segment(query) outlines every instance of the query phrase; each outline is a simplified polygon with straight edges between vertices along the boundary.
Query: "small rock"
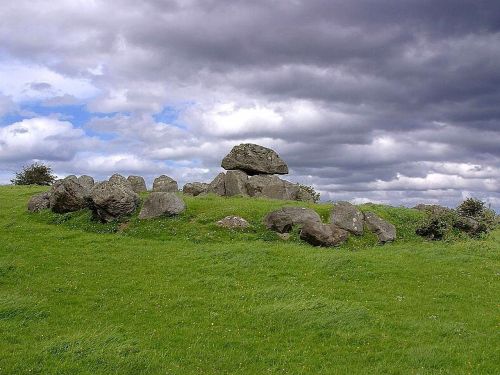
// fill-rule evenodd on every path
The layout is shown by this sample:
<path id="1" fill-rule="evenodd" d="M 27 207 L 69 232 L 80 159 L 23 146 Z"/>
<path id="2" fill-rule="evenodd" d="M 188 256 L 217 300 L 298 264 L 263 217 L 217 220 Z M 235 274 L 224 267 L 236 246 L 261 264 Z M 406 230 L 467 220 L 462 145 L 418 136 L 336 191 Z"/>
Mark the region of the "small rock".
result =
<path id="1" fill-rule="evenodd" d="M 249 227 L 250 225 L 245 219 L 238 216 L 228 216 L 217 222 L 217 225 L 224 228 L 234 229 L 245 228 Z"/>
<path id="2" fill-rule="evenodd" d="M 338 246 L 346 241 L 348 237 L 348 233 L 347 231 L 336 226 L 331 224 L 325 224 L 311 221 L 306 223 L 302 228 L 300 232 L 300 238 L 305 241 L 314 246 L 320 246 L 327 247 Z"/>
<path id="3" fill-rule="evenodd" d="M 185 211 L 186 206 L 182 199 L 177 196 L 176 194 L 167 192 L 154 192 L 149 195 L 145 201 L 143 206 L 139 214 L 139 219 L 148 219 L 162 217 L 167 216 L 174 216 L 179 214 Z"/>
<path id="4" fill-rule="evenodd" d="M 282 209 L 274 211 L 266 215 L 264 219 L 264 224 L 269 229 L 281 233 L 290 232 L 294 225 L 303 225 L 308 222 L 316 222 L 321 223 L 321 218 L 314 210 L 301 207 L 283 207 Z"/>
<path id="5" fill-rule="evenodd" d="M 31 197 L 28 203 L 28 211 L 31 212 L 38 212 L 42 210 L 47 209 L 50 207 L 50 196 L 49 192 L 44 192 L 35 195 Z"/>
<path id="6" fill-rule="evenodd" d="M 128 182 L 130 183 L 132 188 L 134 192 L 139 193 L 146 192 L 147 190 L 146 184 L 144 178 L 140 176 L 136 176 L 132 175 L 127 177 Z"/>
<path id="7" fill-rule="evenodd" d="M 207 193 L 207 192 L 209 188 L 209 184 L 205 183 L 197 182 L 193 182 L 191 183 L 186 183 L 183 188 L 183 193 L 188 195 L 197 196 L 201 194 Z"/>
<path id="8" fill-rule="evenodd" d="M 331 223 L 343 229 L 348 231 L 353 234 L 359 236 L 363 234 L 363 230 L 364 216 L 362 212 L 355 206 L 348 202 L 342 201 L 334 204 L 331 214 Z"/>
<path id="9" fill-rule="evenodd" d="M 364 219 L 368 229 L 377 235 L 378 239 L 380 243 L 384 243 L 396 240 L 396 229 L 394 225 L 384 220 L 372 212 L 364 212 Z"/>
<path id="10" fill-rule="evenodd" d="M 165 175 L 161 175 L 154 180 L 153 187 L 153 191 L 156 192 L 178 192 L 178 185 L 176 181 L 170 177 Z"/>
<path id="11" fill-rule="evenodd" d="M 290 233 L 276 233 L 278 237 L 282 240 L 287 241 L 289 240 L 291 236 Z"/>

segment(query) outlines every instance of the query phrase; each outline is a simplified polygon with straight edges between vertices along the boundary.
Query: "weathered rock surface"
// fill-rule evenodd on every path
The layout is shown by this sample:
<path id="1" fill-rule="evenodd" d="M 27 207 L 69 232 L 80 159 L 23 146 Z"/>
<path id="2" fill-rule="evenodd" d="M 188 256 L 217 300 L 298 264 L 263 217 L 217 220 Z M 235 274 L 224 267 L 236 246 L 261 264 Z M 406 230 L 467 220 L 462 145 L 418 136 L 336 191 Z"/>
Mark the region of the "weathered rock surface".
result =
<path id="1" fill-rule="evenodd" d="M 132 175 L 127 177 L 128 182 L 130 183 L 133 190 L 133 191 L 137 193 L 146 192 L 147 190 L 146 184 L 144 178 L 140 176 L 134 176 Z"/>
<path id="2" fill-rule="evenodd" d="M 118 178 L 113 181 L 107 181 L 96 184 L 91 191 L 90 197 L 87 200 L 89 208 L 92 210 L 94 218 L 98 219 L 103 222 L 109 222 L 131 214 L 136 210 L 139 204 L 139 197 L 131 188 L 129 183 L 121 183 Z"/>
<path id="3" fill-rule="evenodd" d="M 453 224 L 454 227 L 470 235 L 475 235 L 481 232 L 481 224 L 476 220 L 472 218 L 464 216 L 461 216 L 457 215 L 456 219 Z"/>
<path id="4" fill-rule="evenodd" d="M 246 228 L 250 226 L 250 225 L 247 220 L 241 217 L 237 216 L 228 216 L 217 222 L 217 225 L 221 227 L 231 229 L 235 229 Z"/>
<path id="5" fill-rule="evenodd" d="M 223 196 L 226 194 L 225 183 L 225 174 L 223 173 L 219 173 L 209 185 L 208 190 L 208 192 Z"/>
<path id="6" fill-rule="evenodd" d="M 175 193 L 167 192 L 152 192 L 146 199 L 140 212 L 138 217 L 141 219 L 148 219 L 162 217 L 167 216 L 173 216 L 177 215 L 181 213 L 185 210 L 185 204 L 182 199 L 178 197 Z"/>
<path id="7" fill-rule="evenodd" d="M 165 175 L 161 175 L 154 180 L 153 187 L 153 191 L 156 192 L 177 192 L 178 190 L 178 185 L 176 181 L 170 177 Z"/>
<path id="8" fill-rule="evenodd" d="M 42 210 L 47 209 L 50 207 L 50 196 L 49 192 L 44 192 L 35 195 L 31 197 L 28 203 L 28 211 L 31 212 L 38 212 Z"/>
<path id="9" fill-rule="evenodd" d="M 113 174 L 109 179 L 108 181 L 113 184 L 120 184 L 125 186 L 132 190 L 133 190 L 132 185 L 125 177 L 119 174 Z"/>
<path id="10" fill-rule="evenodd" d="M 246 185 L 248 194 L 253 197 L 266 197 L 271 199 L 292 200 L 297 200 L 299 191 L 299 185 L 291 183 L 276 176 L 272 175 L 255 175 L 249 177 Z"/>
<path id="11" fill-rule="evenodd" d="M 331 214 L 331 223 L 342 229 L 346 230 L 351 233 L 359 236 L 363 234 L 363 230 L 364 216 L 362 212 L 355 206 L 348 202 L 342 201 L 334 204 Z"/>
<path id="12" fill-rule="evenodd" d="M 396 229 L 394 225 L 384 220 L 374 213 L 372 212 L 364 212 L 364 218 L 365 222 L 368 229 L 377 235 L 379 242 L 384 243 L 396 240 Z"/>
<path id="13" fill-rule="evenodd" d="M 49 193 L 50 208 L 51 208 L 53 212 L 59 213 L 63 213 L 77 211 L 86 207 L 86 203 L 85 198 L 87 193 L 84 187 L 78 183 L 76 177 L 74 178 L 66 178 L 55 182 L 52 186 Z"/>
<path id="14" fill-rule="evenodd" d="M 288 174 L 288 167 L 284 161 L 279 156 L 276 152 L 270 149 L 259 145 L 247 143 L 235 146 L 226 157 L 222 160 L 221 166 L 227 170 L 241 170 L 251 175 L 256 174 Z"/>
<path id="15" fill-rule="evenodd" d="M 348 233 L 347 231 L 336 226 L 331 224 L 325 224 L 311 221 L 304 224 L 300 232 L 300 238 L 305 241 L 312 245 L 317 246 L 330 247 L 334 246 L 338 246 L 346 241 L 348 237 Z"/>
<path id="16" fill-rule="evenodd" d="M 248 176 L 245 172 L 238 170 L 231 170 L 226 173 L 225 180 L 225 195 L 228 196 L 244 195 L 248 195 L 247 190 L 246 183 L 247 185 Z"/>
<path id="17" fill-rule="evenodd" d="M 295 225 L 301 226 L 308 222 L 312 222 L 321 223 L 321 218 L 315 211 L 307 208 L 297 207 L 283 207 L 285 208 L 268 213 L 264 219 L 264 224 L 269 229 L 281 233 L 290 232 Z"/>
<path id="18" fill-rule="evenodd" d="M 78 182 L 78 180 L 77 176 L 73 175 L 69 175 L 67 176 L 63 179 L 68 180 L 72 180 L 76 182 Z"/>
<path id="19" fill-rule="evenodd" d="M 83 175 L 77 178 L 77 182 L 82 186 L 83 186 L 85 190 L 86 190 L 89 194 L 95 183 L 93 178 L 90 176 L 87 175 Z"/>
<path id="20" fill-rule="evenodd" d="M 183 189 L 183 193 L 188 195 L 197 196 L 201 194 L 207 193 L 209 189 L 209 184 L 205 183 L 197 182 L 191 182 L 193 183 L 188 183 L 184 185 Z"/>

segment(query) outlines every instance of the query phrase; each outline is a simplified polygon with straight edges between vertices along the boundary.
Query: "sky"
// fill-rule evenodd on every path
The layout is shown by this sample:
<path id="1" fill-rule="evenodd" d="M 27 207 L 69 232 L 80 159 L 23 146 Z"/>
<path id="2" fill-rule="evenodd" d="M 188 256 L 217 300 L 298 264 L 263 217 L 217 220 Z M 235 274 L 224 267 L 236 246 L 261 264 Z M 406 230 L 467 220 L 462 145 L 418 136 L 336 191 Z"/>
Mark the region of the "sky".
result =
<path id="1" fill-rule="evenodd" d="M 165 173 L 180 182 L 209 181 L 221 171 L 220 162 L 234 145 L 248 141 L 272 148 L 290 165 L 288 180 L 314 186 L 324 200 L 343 200 L 411 206 L 422 202 L 454 206 L 468 196 L 480 198 L 500 212 L 500 2 L 496 0 L 250 0 L 113 0 L 0 1 L 0 184 L 6 184 L 21 167 L 37 160 L 50 165 L 58 176 L 88 174 L 100 181 L 114 173 L 142 175 L 150 185 L 154 177 Z"/>

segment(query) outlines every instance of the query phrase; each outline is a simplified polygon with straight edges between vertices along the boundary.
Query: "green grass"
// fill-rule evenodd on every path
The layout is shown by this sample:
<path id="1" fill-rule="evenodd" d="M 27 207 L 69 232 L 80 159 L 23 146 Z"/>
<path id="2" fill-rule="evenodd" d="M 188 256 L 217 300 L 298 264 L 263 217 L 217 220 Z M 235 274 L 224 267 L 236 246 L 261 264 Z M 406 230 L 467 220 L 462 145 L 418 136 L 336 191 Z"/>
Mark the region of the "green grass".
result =
<path id="1" fill-rule="evenodd" d="M 283 241 L 260 224 L 265 213 L 291 202 L 237 198 L 203 197 L 185 198 L 188 209 L 180 218 L 145 221 L 132 217 L 129 223 L 101 224 L 90 221 L 88 212 L 57 215 L 47 212 L 28 214 L 25 206 L 31 195 L 45 189 L 38 187 L 6 187 L 0 187 L 0 374 L 379 374 L 499 374 L 499 321 L 500 229 L 481 240 L 466 239 L 449 242 L 428 242 L 414 235 L 415 225 L 422 214 L 414 210 L 364 205 L 363 210 L 373 210 L 397 226 L 399 238 L 395 243 L 379 246 L 372 234 L 350 239 L 346 245 L 333 249 L 315 248 L 301 242 L 295 231 L 289 241 Z M 218 228 L 213 222 L 231 214 L 242 215 L 253 225 L 248 230 L 234 231 Z M 330 205 L 311 205 L 326 221 Z"/>

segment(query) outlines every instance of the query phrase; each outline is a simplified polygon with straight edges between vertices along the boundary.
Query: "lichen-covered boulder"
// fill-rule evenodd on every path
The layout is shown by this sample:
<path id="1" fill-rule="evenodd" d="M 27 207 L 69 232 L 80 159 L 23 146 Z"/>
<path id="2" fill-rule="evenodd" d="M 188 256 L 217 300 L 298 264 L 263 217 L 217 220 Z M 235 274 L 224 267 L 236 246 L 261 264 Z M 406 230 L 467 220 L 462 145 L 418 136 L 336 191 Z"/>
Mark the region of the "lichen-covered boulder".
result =
<path id="1" fill-rule="evenodd" d="M 227 196 L 248 195 L 246 185 L 248 179 L 248 175 L 244 172 L 239 170 L 231 170 L 226 173 L 225 180 L 225 195 Z"/>
<path id="2" fill-rule="evenodd" d="M 144 202 L 143 206 L 139 214 L 139 219 L 147 219 L 174 216 L 184 212 L 186 207 L 184 201 L 174 193 L 164 192 L 152 192 Z"/>
<path id="3" fill-rule="evenodd" d="M 284 161 L 279 156 L 276 152 L 270 149 L 259 145 L 247 143 L 234 146 L 230 152 L 222 161 L 221 166 L 227 170 L 241 170 L 251 175 L 256 174 L 288 174 L 288 167 Z"/>
<path id="4" fill-rule="evenodd" d="M 331 223 L 355 235 L 361 236 L 363 233 L 364 215 L 358 208 L 349 202 L 342 201 L 334 204 L 331 213 Z"/>
<path id="5" fill-rule="evenodd" d="M 209 185 L 208 190 L 209 193 L 213 193 L 218 195 L 223 196 L 226 194 L 225 183 L 225 179 L 226 175 L 223 173 L 219 173 Z"/>
<path id="6" fill-rule="evenodd" d="M 104 222 L 109 222 L 134 213 L 139 204 L 139 197 L 131 188 L 128 184 L 120 183 L 120 181 L 105 181 L 95 185 L 92 189 L 90 196 L 87 200 L 89 208 L 92 210 L 94 218 Z"/>
<path id="7" fill-rule="evenodd" d="M 156 192 L 178 192 L 178 185 L 176 181 L 170 177 L 165 175 L 161 175 L 154 180 L 153 185 L 153 191 Z"/>
<path id="8" fill-rule="evenodd" d="M 367 227 L 370 231 L 376 234 L 380 243 L 384 243 L 394 241 L 396 238 L 396 229 L 394 225 L 381 218 L 373 212 L 364 212 L 364 220 Z"/>
<path id="9" fill-rule="evenodd" d="M 134 176 L 132 175 L 127 177 L 128 182 L 130 183 L 132 188 L 134 192 L 139 193 L 146 192 L 147 190 L 146 184 L 144 178 L 140 176 Z"/>
<path id="10" fill-rule="evenodd" d="M 49 196 L 50 207 L 54 213 L 64 213 L 76 211 L 86 208 L 86 200 L 87 192 L 85 188 L 77 182 L 76 176 L 75 178 L 66 178 L 55 182 L 50 189 Z"/>
<path id="11" fill-rule="evenodd" d="M 209 184 L 200 182 L 193 182 L 191 183 L 186 183 L 183 187 L 183 193 L 188 195 L 197 196 L 201 194 L 207 193 L 209 189 Z"/>
<path id="12" fill-rule="evenodd" d="M 233 229 L 237 229 L 246 228 L 250 226 L 249 222 L 248 221 L 241 217 L 237 216 L 228 216 L 218 221 L 217 220 L 217 225 L 224 228 Z"/>
<path id="13" fill-rule="evenodd" d="M 311 221 L 304 224 L 300 232 L 300 238 L 310 244 L 314 246 L 330 247 L 334 246 L 338 246 L 345 242 L 349 236 L 347 231 L 336 226 L 331 224 L 325 224 Z"/>
<path id="14" fill-rule="evenodd" d="M 35 195 L 31 197 L 28 203 L 28 211 L 31 212 L 38 212 L 42 210 L 47 209 L 50 207 L 50 196 L 49 192 L 44 192 Z"/>
<path id="15" fill-rule="evenodd" d="M 301 226 L 308 222 L 314 222 L 321 223 L 321 218 L 314 210 L 301 207 L 282 207 L 284 208 L 268 213 L 264 219 L 264 224 L 269 229 L 281 233 L 290 232 L 295 225 Z"/>
<path id="16" fill-rule="evenodd" d="M 89 194 L 95 183 L 93 178 L 90 176 L 87 175 L 83 175 L 77 178 L 77 181 Z"/>
<path id="17" fill-rule="evenodd" d="M 246 186 L 248 194 L 253 197 L 264 197 L 272 199 L 289 200 L 297 200 L 299 190 L 299 185 L 291 183 L 285 180 L 280 179 L 278 176 L 272 175 L 254 175 L 249 177 Z"/>

